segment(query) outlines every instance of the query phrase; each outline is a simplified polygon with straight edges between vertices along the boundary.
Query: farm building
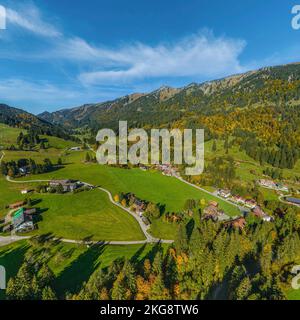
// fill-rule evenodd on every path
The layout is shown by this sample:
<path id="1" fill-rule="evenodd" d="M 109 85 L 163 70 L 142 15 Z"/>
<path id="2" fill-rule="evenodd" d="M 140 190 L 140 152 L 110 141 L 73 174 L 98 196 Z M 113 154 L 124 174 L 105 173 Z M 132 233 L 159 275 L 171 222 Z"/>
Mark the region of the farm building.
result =
<path id="1" fill-rule="evenodd" d="M 265 179 L 260 179 L 259 181 L 258 179 L 258 184 L 260 184 L 260 185 L 265 187 L 270 188 L 276 189 L 276 183 L 274 181 Z"/>
<path id="2" fill-rule="evenodd" d="M 300 205 L 300 199 L 298 198 L 290 197 L 286 197 L 285 200 L 291 203 L 298 205 Z"/>
<path id="3" fill-rule="evenodd" d="M 146 203 L 143 202 L 143 201 L 136 199 L 134 202 L 133 207 L 132 205 L 133 209 L 137 212 L 135 213 L 141 214 L 145 211 L 146 207 Z"/>
<path id="4" fill-rule="evenodd" d="M 232 220 L 225 223 L 225 226 L 231 228 L 240 229 L 240 230 L 244 229 L 245 225 L 246 227 L 246 222 L 245 218 L 241 217 L 239 217 L 237 218 Z"/>
<path id="5" fill-rule="evenodd" d="M 26 214 L 24 215 L 32 215 L 37 213 L 37 209 L 35 208 L 27 208 L 29 209 L 25 209 L 24 213 Z"/>
<path id="6" fill-rule="evenodd" d="M 238 195 L 236 195 L 232 197 L 232 200 L 237 203 L 241 204 L 245 204 L 246 200 L 240 196 Z"/>
<path id="7" fill-rule="evenodd" d="M 224 220 L 225 217 L 224 212 L 218 209 L 218 203 L 215 201 L 210 201 L 209 206 L 205 207 L 203 211 L 203 215 L 202 219 L 204 220 L 208 220 L 210 219 L 216 222 L 217 221 Z"/>
<path id="8" fill-rule="evenodd" d="M 254 215 L 255 216 L 262 219 L 267 222 L 269 222 L 273 220 L 273 217 L 272 217 L 267 214 L 258 206 L 256 206 L 252 211 L 252 212 Z"/>
<path id="9" fill-rule="evenodd" d="M 66 192 L 74 191 L 74 190 L 78 188 L 78 183 L 71 180 L 51 180 L 49 184 L 50 187 L 58 187 L 60 184 L 63 188 L 63 191 Z"/>
<path id="10" fill-rule="evenodd" d="M 23 208 L 21 208 L 15 213 L 12 219 L 14 230 L 17 232 L 24 232 L 31 231 L 34 229 L 34 225 L 32 219 L 33 218 L 29 215 L 26 215 Z"/>
<path id="11" fill-rule="evenodd" d="M 230 190 L 225 190 L 219 189 L 218 191 L 218 195 L 222 197 L 227 199 L 228 198 L 232 195 L 231 194 Z"/>

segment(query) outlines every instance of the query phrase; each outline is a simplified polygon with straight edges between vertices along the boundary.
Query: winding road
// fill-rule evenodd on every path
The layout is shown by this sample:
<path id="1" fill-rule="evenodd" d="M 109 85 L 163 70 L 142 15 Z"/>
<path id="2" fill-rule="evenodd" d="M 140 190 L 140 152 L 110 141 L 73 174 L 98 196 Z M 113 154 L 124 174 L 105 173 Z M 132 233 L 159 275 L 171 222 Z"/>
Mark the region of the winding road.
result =
<path id="1" fill-rule="evenodd" d="M 151 226 L 145 224 L 140 216 L 133 212 L 129 209 L 124 207 L 120 204 L 114 200 L 112 194 L 108 190 L 101 187 L 96 187 L 101 191 L 106 193 L 111 203 L 116 206 L 120 208 L 128 213 L 138 222 L 143 233 L 146 239 L 138 241 L 101 241 L 103 242 L 95 241 L 89 241 L 88 244 L 98 244 L 123 245 L 141 244 L 150 243 L 169 243 L 169 244 L 174 242 L 174 240 L 169 240 L 156 238 L 149 234 L 148 230 Z M 0 237 L 0 246 L 15 242 L 21 240 L 31 238 L 24 236 L 17 236 L 11 235 L 13 236 Z M 6 180 L 11 183 L 16 183 L 20 184 L 27 183 L 36 183 L 49 182 L 52 180 L 33 180 L 17 181 L 6 175 Z M 79 244 L 84 242 L 80 240 L 66 239 L 62 238 L 64 239 L 59 239 L 60 241 L 68 243 L 74 243 Z M 0 159 L 0 165 L 5 155 L 5 154 L 2 150 L 2 155 Z M 81 181 L 83 183 L 92 187 L 95 187 L 89 183 Z"/>
<path id="2" fill-rule="evenodd" d="M 140 216 L 133 212 L 129 209 L 124 207 L 119 203 L 114 200 L 112 195 L 109 190 L 102 187 L 96 187 L 101 191 L 106 193 L 111 203 L 125 211 L 133 217 L 138 222 L 143 233 L 146 239 L 139 241 L 105 241 L 101 242 L 93 241 L 89 241 L 89 244 L 94 244 L 99 243 L 103 244 L 120 245 L 142 244 L 149 243 L 173 243 L 174 240 L 161 239 L 153 237 L 148 231 L 151 226 L 145 224 Z M 249 209 L 240 206 L 227 200 L 222 198 L 217 195 L 191 183 L 187 181 L 180 177 L 174 177 L 182 182 L 199 190 L 215 197 L 232 205 L 237 207 L 241 211 L 249 211 Z M 17 236 L 13 235 L 10 237 L 0 237 L 0 246 L 17 241 L 30 238 L 25 236 Z M 48 182 L 51 180 L 33 180 L 17 181 L 12 179 L 8 176 L 6 176 L 7 181 L 13 183 L 37 183 Z M 60 241 L 68 243 L 74 243 L 79 244 L 83 242 L 79 240 L 67 239 L 59 239 Z M 2 150 L 2 155 L 0 159 L 0 164 L 6 154 Z M 86 182 L 81 182 L 87 185 L 92 186 L 92 185 Z M 88 145 L 90 150 L 95 153 L 95 151 Z"/>
<path id="3" fill-rule="evenodd" d="M 249 212 L 250 210 L 250 209 L 243 206 L 239 206 L 239 205 L 226 199 L 219 196 L 218 195 L 208 191 L 200 187 L 185 180 L 181 177 L 176 177 L 175 175 L 175 178 L 182 182 L 199 190 L 215 197 L 227 203 L 236 207 L 242 212 Z"/>

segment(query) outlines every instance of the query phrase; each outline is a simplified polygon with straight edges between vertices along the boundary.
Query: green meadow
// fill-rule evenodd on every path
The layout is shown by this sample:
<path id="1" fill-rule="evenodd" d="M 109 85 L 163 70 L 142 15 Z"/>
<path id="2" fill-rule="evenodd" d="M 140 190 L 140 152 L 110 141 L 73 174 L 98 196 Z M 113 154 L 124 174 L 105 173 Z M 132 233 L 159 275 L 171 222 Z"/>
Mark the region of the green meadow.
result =
<path id="1" fill-rule="evenodd" d="M 92 190 L 74 194 L 37 194 L 31 197 L 32 201 L 36 201 L 36 207 L 40 208 L 42 213 L 38 216 L 38 228 L 37 233 L 42 234 L 51 233 L 57 237 L 60 237 L 77 240 L 81 240 L 87 237 L 96 240 L 125 240 L 144 240 L 145 238 L 138 223 L 133 217 L 123 210 L 112 204 L 109 200 L 107 195 L 99 190 Z"/>
<path id="2" fill-rule="evenodd" d="M 237 175 L 242 183 L 252 182 L 262 178 L 263 174 L 263 170 L 267 168 L 267 167 L 271 168 L 273 167 L 265 163 L 262 165 L 258 162 L 248 156 L 245 152 L 240 150 L 238 146 L 234 145 L 228 149 L 228 155 L 232 157 L 235 161 L 237 166 L 236 171 Z M 216 144 L 217 150 L 212 152 L 213 139 L 205 143 L 205 161 L 209 162 L 212 158 L 220 156 L 226 156 L 224 145 L 224 140 L 216 140 Z M 299 185 L 295 184 L 293 180 L 295 176 L 300 176 L 300 160 L 298 160 L 295 165 L 293 169 L 282 169 L 283 178 L 287 180 L 289 185 L 295 188 L 299 188 Z"/>
<path id="3" fill-rule="evenodd" d="M 107 195 L 99 190 L 92 190 L 74 194 L 73 193 L 60 195 L 56 194 L 37 194 L 25 195 L 32 199 L 35 207 L 40 209 L 41 213 L 38 217 L 38 229 L 32 234 L 51 233 L 58 237 L 62 237 L 77 240 L 82 240 L 83 238 L 90 237 L 95 240 L 144 240 L 144 236 L 137 221 L 125 211 L 113 205 L 109 200 Z M 2 218 L 10 211 L 5 208 L 8 204 L 22 200 L 26 197 L 20 193 L 21 189 L 33 187 L 35 184 L 19 184 L 7 182 L 4 177 L 0 177 L 0 218 Z"/>
<path id="4" fill-rule="evenodd" d="M 26 132 L 26 130 L 22 130 L 17 128 L 13 128 L 1 123 L 0 124 L 0 147 L 2 146 L 6 147 L 11 146 L 11 145 L 16 143 L 17 138 L 21 131 Z"/>
<path id="5" fill-rule="evenodd" d="M 15 202 L 20 201 L 24 199 L 24 195 L 21 195 L 21 191 L 22 189 L 30 187 L 30 184 L 15 184 L 7 182 L 4 176 L 0 175 L 0 220 L 8 211 L 8 210 L 4 208 L 9 204 Z"/>
<path id="6" fill-rule="evenodd" d="M 296 290 L 293 289 L 287 292 L 288 301 L 289 300 L 300 300 L 300 289 Z"/>
<path id="7" fill-rule="evenodd" d="M 83 161 L 85 156 L 85 152 L 73 152 L 62 159 L 67 163 L 62 169 L 50 173 L 39 175 L 35 175 L 33 179 L 60 179 L 64 178 L 77 179 L 103 187 L 108 190 L 114 195 L 120 192 L 132 192 L 139 198 L 159 204 L 164 210 L 164 212 L 177 212 L 182 210 L 187 199 L 194 199 L 198 200 L 205 199 L 206 203 L 211 200 L 217 200 L 214 196 L 197 189 L 182 182 L 175 178 L 164 176 L 160 173 L 155 171 L 143 171 L 137 168 L 129 169 L 124 169 L 95 164 L 85 164 Z M 154 236 L 166 239 L 173 239 L 177 230 L 177 225 L 165 223 L 162 218 L 158 220 L 153 220 L 150 231 Z M 238 208 L 222 200 L 217 199 L 221 208 L 230 216 L 236 216 L 240 213 Z"/>

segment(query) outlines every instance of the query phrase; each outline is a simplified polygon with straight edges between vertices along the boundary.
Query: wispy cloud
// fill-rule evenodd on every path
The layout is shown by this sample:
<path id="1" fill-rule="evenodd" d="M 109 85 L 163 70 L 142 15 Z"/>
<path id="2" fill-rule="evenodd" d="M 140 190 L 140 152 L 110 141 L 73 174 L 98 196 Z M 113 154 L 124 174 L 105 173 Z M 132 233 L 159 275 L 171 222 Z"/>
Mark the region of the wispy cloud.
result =
<path id="1" fill-rule="evenodd" d="M 202 32 L 171 44 L 161 44 L 153 47 L 142 43 L 137 43 L 113 50 L 104 49 L 100 47 L 92 47 L 82 39 L 75 39 L 69 42 L 65 48 L 66 52 L 70 58 L 71 52 L 75 52 L 78 54 L 72 58 L 92 59 L 98 62 L 96 70 L 81 73 L 78 78 L 85 84 L 100 84 L 110 82 L 114 83 L 117 81 L 123 82 L 152 78 L 159 78 L 186 77 L 191 76 L 200 77 L 223 76 L 229 73 L 233 73 L 240 72 L 244 70 L 239 61 L 239 56 L 246 45 L 245 41 L 237 39 L 230 39 L 223 37 L 216 37 L 210 32 Z"/>
<path id="2" fill-rule="evenodd" d="M 234 39 L 223 36 L 215 36 L 212 31 L 204 30 L 188 37 L 168 43 L 164 42 L 153 45 L 138 42 L 126 44 L 118 47 L 108 47 L 103 44 L 90 42 L 75 35 L 70 36 L 56 25 L 50 23 L 53 19 L 46 16 L 32 3 L 24 5 L 7 7 L 8 31 L 9 35 L 9 25 L 15 26 L 14 30 L 21 29 L 26 31 L 25 37 L 38 36 L 34 46 L 25 47 L 11 39 L 11 43 L 0 48 L 0 58 L 25 61 L 31 63 L 45 63 L 53 65 L 60 65 L 66 72 L 62 76 L 68 84 L 63 88 L 40 79 L 41 75 L 23 75 L 20 79 L 0 80 L 0 95 L 15 101 L 28 101 L 28 97 L 35 101 L 47 101 L 47 105 L 62 101 L 81 101 L 82 96 L 88 92 L 87 98 L 99 97 L 96 101 L 106 96 L 101 89 L 106 85 L 107 98 L 120 95 L 125 93 L 121 88 L 126 88 L 126 93 L 132 91 L 127 88 L 144 87 L 158 83 L 163 78 L 167 85 L 180 78 L 204 79 L 224 76 L 246 70 L 240 62 L 240 56 L 246 45 L 246 41 L 239 39 Z M 30 79 L 29 81 L 21 80 L 25 78 Z M 16 92 L 15 88 L 19 88 L 15 97 Z M 23 32 L 19 36 L 24 37 Z"/>
<path id="3" fill-rule="evenodd" d="M 16 10 L 9 8 L 8 7 L 6 11 L 8 25 L 14 25 L 41 36 L 50 37 L 58 37 L 62 35 L 60 31 L 50 23 L 45 22 L 40 11 L 37 7 L 32 4 L 25 5 L 20 5 L 16 12 Z"/>

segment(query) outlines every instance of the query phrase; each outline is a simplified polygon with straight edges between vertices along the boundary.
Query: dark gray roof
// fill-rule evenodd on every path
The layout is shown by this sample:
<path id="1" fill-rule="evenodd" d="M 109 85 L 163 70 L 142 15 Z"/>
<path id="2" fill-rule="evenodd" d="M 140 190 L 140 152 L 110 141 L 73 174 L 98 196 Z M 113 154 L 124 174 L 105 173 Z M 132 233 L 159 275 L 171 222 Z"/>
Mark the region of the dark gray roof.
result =
<path id="1" fill-rule="evenodd" d="M 300 199 L 298 198 L 288 197 L 285 199 L 289 202 L 294 202 L 292 203 L 300 204 Z"/>

